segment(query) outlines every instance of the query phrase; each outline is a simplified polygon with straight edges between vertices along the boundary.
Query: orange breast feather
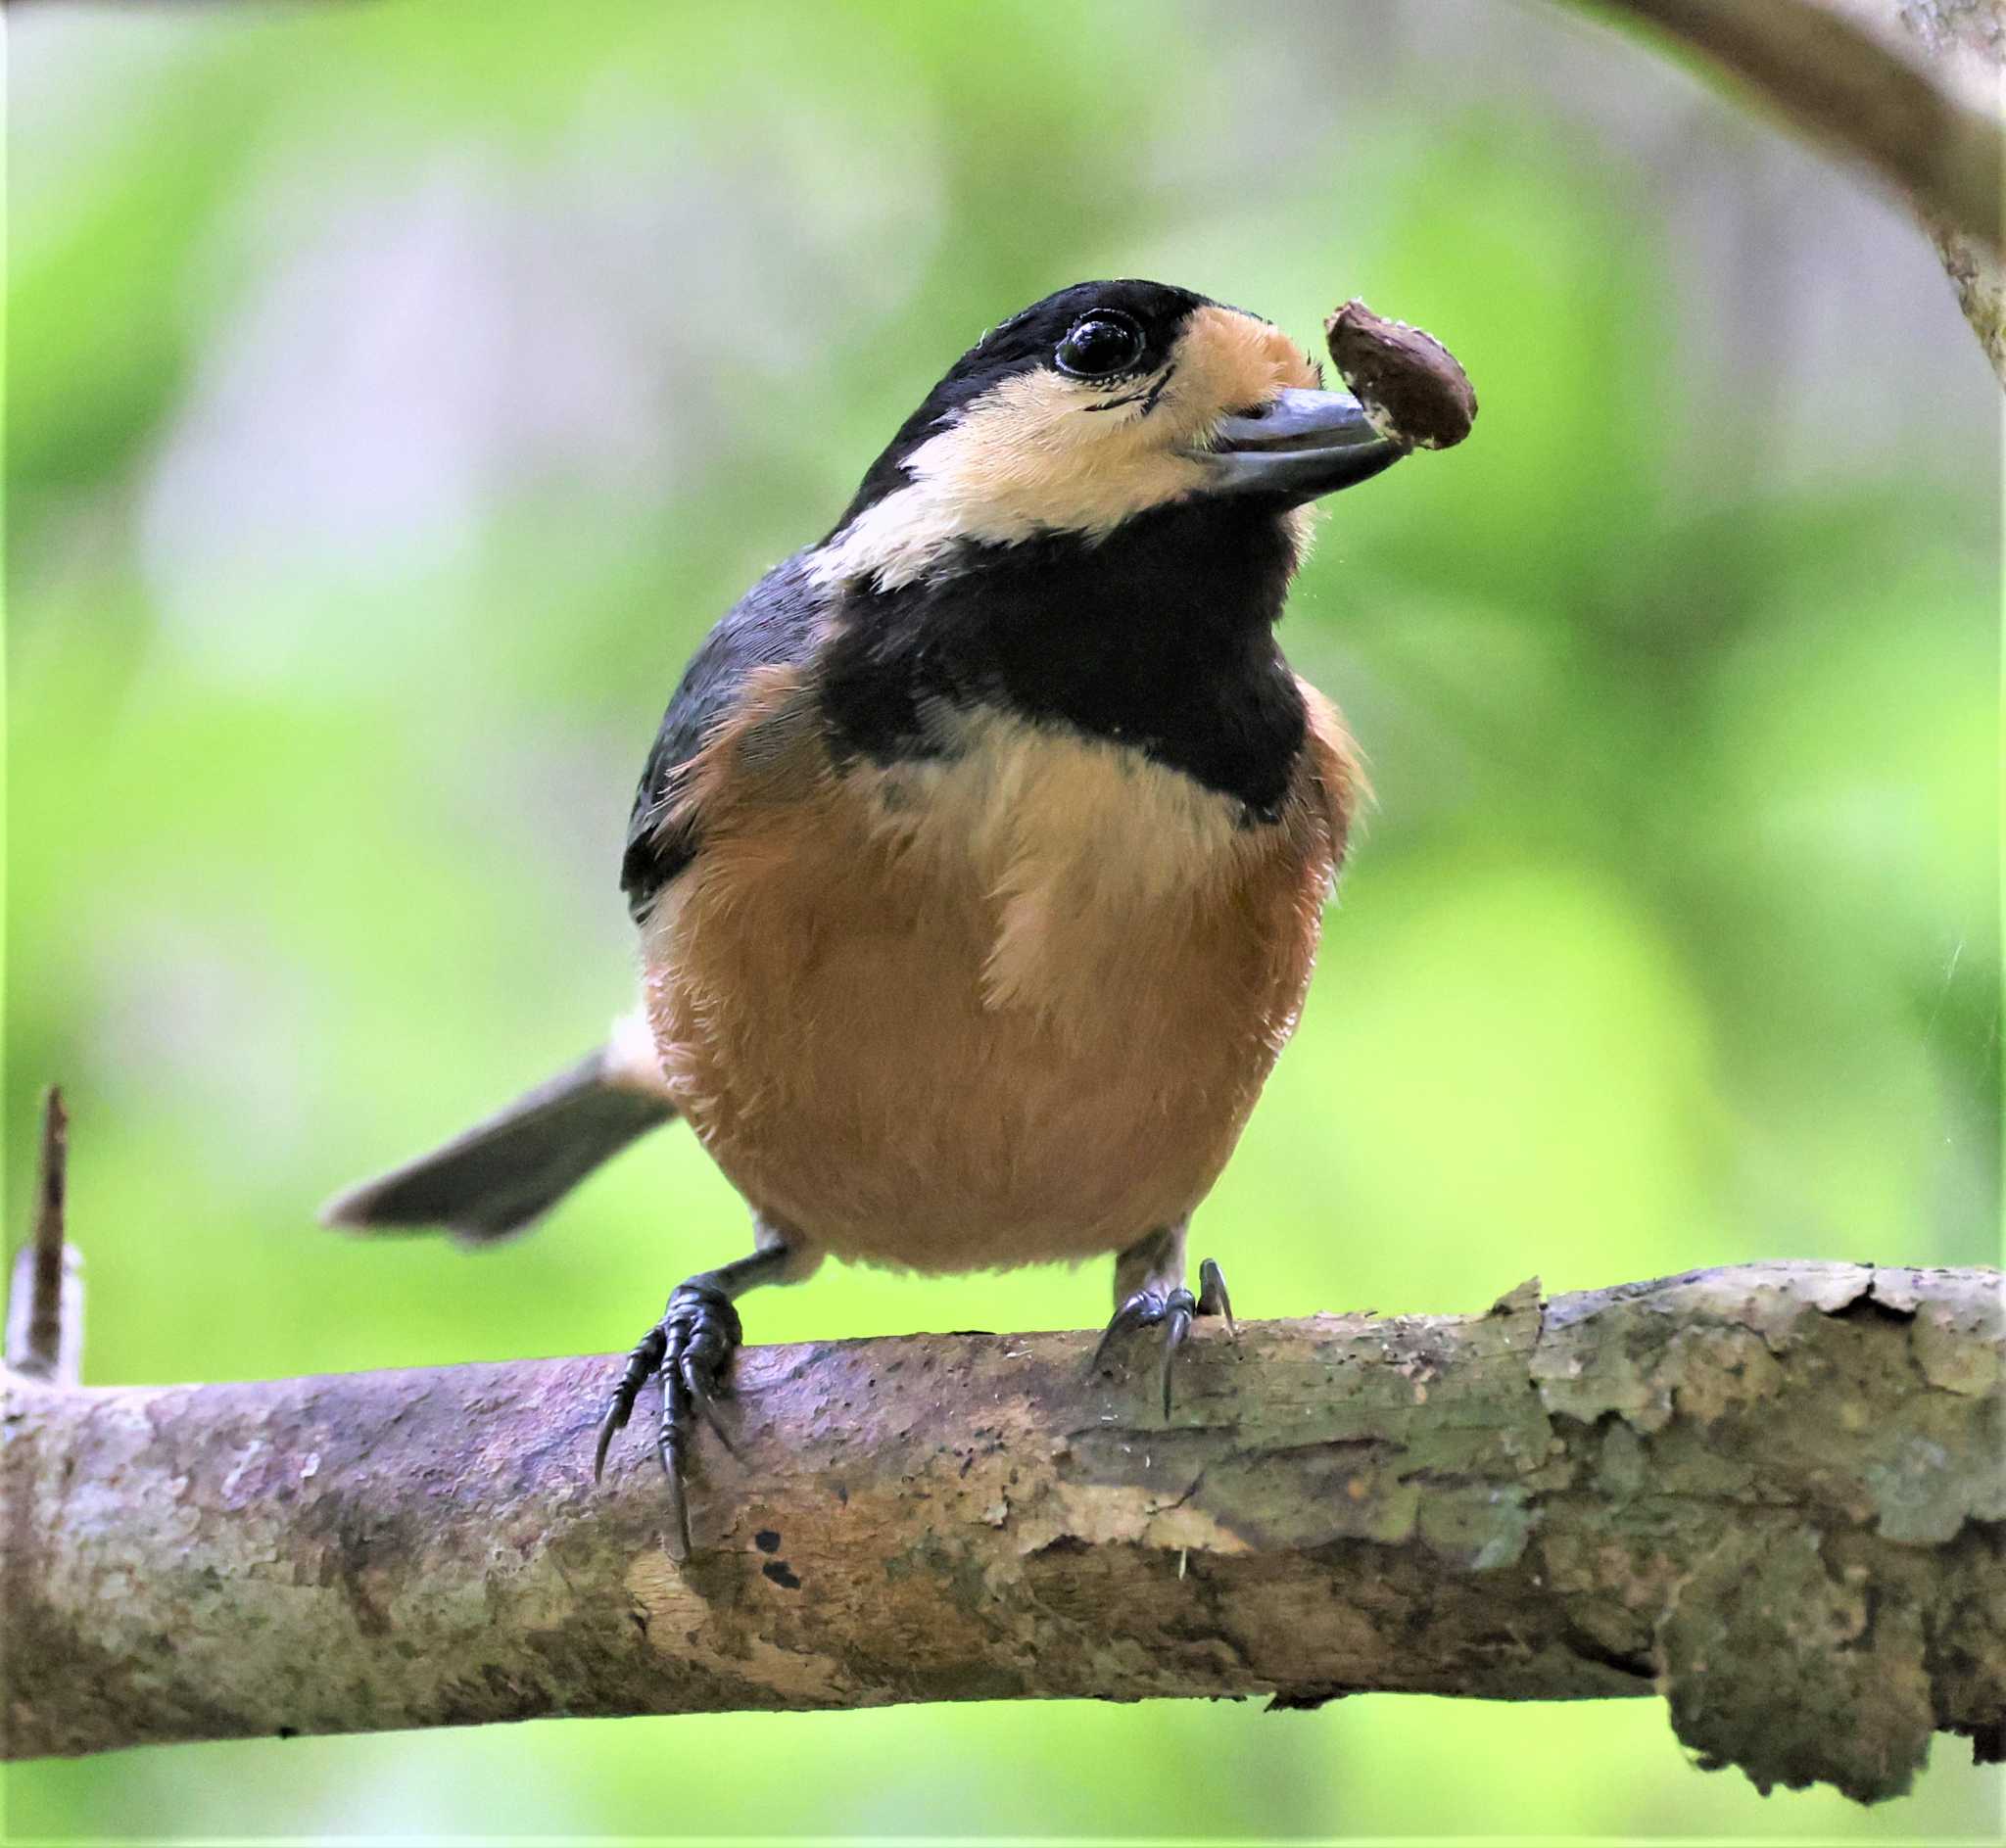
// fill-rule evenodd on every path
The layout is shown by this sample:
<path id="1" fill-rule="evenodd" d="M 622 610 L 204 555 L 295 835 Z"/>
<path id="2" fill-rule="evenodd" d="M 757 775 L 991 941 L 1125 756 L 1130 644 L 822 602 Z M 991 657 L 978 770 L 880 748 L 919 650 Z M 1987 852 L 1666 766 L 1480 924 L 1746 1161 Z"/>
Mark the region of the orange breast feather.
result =
<path id="1" fill-rule="evenodd" d="M 756 1210 L 814 1249 L 929 1270 L 982 1268 L 1111 1252 L 1188 1212 L 1216 1181 L 1297 1018 L 1360 776 L 1339 718 L 1311 688 L 1311 737 L 1278 825 L 1239 828 L 1227 801 L 1125 749 L 993 716 L 968 720 L 948 760 L 836 772 L 796 670 L 775 667 L 695 764 L 682 799 L 696 804 L 703 842 L 694 862 L 662 896 L 645 931 L 648 1013 L 673 1092 L 705 1147 Z"/>

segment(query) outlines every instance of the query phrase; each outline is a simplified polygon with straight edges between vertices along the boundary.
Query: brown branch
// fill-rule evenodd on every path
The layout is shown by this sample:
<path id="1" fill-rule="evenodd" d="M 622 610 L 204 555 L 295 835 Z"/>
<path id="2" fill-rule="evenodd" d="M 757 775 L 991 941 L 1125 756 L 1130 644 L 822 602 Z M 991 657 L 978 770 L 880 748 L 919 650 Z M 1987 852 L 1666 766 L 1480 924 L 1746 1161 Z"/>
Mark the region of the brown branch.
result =
<path id="1" fill-rule="evenodd" d="M 2006 178 L 2006 144 L 1996 118 L 1967 104 L 1831 0 L 1607 0 L 1610 4 L 1669 33 L 1749 85 L 1801 129 L 1877 171 L 1958 229 L 2006 251 L 2001 180 Z"/>
<path id="2" fill-rule="evenodd" d="M 2000 111 L 2002 67 L 2006 67 L 2006 15 L 1998 0 L 1596 0 L 1600 9 L 1637 19 L 1696 52 L 1823 145 L 1891 184 L 1937 246 L 1965 313 L 2002 383 L 2006 383 L 2006 136 Z"/>
<path id="3" fill-rule="evenodd" d="M 738 1457 L 706 1439 L 696 1495 L 697 1556 L 680 1570 L 666 1553 L 663 1495 L 645 1438 L 622 1445 L 602 1493 L 590 1483 L 589 1436 L 613 1361 L 565 1359 L 232 1385 L 66 1391 L 12 1380 L 3 1415 L 8 1755 L 81 1753 L 147 1741 L 437 1726 L 527 1718 L 1039 1696 L 1269 1695 L 1294 1706 L 1367 1687 L 1518 1699 L 1666 1693 L 1678 1732 L 1707 1763 L 1738 1762 L 1760 1783 L 1828 1779 L 1864 1800 L 1902 1790 L 1942 1728 L 1997 1752 L 2006 1706 L 2006 1472 L 2000 1461 L 2002 1327 L 1998 1274 L 1773 1263 L 1541 1301 L 1532 1285 L 1464 1319 L 1326 1317 L 1195 1337 L 1174 1420 L 1160 1424 L 1142 1380 L 1086 1380 L 1084 1335 L 920 1337 L 747 1350 L 738 1368 Z"/>

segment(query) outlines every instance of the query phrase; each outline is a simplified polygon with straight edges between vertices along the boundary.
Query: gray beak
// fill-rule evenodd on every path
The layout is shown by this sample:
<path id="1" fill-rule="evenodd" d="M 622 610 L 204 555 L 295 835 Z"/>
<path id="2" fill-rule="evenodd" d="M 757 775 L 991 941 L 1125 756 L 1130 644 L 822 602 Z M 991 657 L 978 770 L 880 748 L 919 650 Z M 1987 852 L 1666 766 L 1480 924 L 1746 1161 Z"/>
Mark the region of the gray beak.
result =
<path id="1" fill-rule="evenodd" d="M 1211 493 L 1264 495 L 1291 504 L 1301 504 L 1371 478 L 1409 452 L 1408 448 L 1375 432 L 1358 400 L 1346 394 L 1289 388 L 1256 413 L 1226 418 L 1217 427 L 1211 448 L 1197 453 L 1212 469 Z"/>

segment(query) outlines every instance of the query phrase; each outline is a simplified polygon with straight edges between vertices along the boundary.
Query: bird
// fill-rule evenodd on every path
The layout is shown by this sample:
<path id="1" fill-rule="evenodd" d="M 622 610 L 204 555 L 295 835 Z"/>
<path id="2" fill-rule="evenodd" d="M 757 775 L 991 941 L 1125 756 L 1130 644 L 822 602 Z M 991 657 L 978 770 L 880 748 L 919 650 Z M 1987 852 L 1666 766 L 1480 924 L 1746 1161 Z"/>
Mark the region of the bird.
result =
<path id="1" fill-rule="evenodd" d="M 680 1558 L 688 1558 L 698 1420 L 731 1443 L 716 1407 L 743 1334 L 737 1301 L 756 1285 L 803 1280 L 828 1256 L 943 1274 L 1112 1256 L 1116 1307 L 1096 1354 L 1152 1331 L 1168 1418 L 1173 1359 L 1197 1316 L 1233 1317 L 1221 1270 L 1209 1258 L 1187 1287 L 1186 1228 L 1226 1162 L 1302 1009 L 1323 920 L 1366 782 L 1338 708 L 1291 670 L 1274 634 L 1322 498 L 1373 478 L 1408 453 L 1276 324 L 1170 284 L 1126 279 L 1076 283 L 999 322 L 952 364 L 877 458 L 827 535 L 774 566 L 717 624 L 690 661 L 644 763 L 620 875 L 640 941 L 640 1003 L 597 1051 L 440 1149 L 336 1197 L 326 1222 L 368 1232 L 439 1227 L 480 1245 L 519 1230 L 641 1134 L 681 1117 L 751 1209 L 751 1250 L 679 1283 L 613 1383 L 597 1432 L 596 1476 L 650 1379 L 662 1381 L 656 1440 Z"/>

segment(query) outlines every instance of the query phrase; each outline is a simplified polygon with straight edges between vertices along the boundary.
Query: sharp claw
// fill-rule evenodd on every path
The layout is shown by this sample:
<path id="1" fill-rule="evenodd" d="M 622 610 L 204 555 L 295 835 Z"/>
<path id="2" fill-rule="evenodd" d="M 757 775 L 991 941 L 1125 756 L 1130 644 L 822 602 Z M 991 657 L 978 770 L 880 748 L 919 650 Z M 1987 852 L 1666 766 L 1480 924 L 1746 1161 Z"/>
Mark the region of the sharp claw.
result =
<path id="1" fill-rule="evenodd" d="M 683 1473 L 683 1422 L 688 1416 L 688 1405 L 680 1381 L 665 1383 L 663 1412 L 655 1445 L 657 1458 L 664 1476 L 673 1529 L 672 1557 L 680 1564 L 689 1557 L 692 1547 L 687 1495 Z"/>
<path id="2" fill-rule="evenodd" d="M 1163 1415 L 1168 1422 L 1173 1406 L 1173 1373 L 1176 1353 L 1185 1341 L 1195 1316 L 1217 1314 L 1224 1318 L 1231 1333 L 1238 1337 L 1223 1280 L 1218 1265 L 1208 1258 L 1199 1268 L 1201 1291 L 1198 1297 L 1182 1286 L 1164 1294 L 1151 1290 L 1138 1291 L 1120 1305 L 1101 1337 L 1089 1364 L 1089 1372 L 1098 1371 L 1110 1348 L 1122 1336 L 1137 1327 L 1161 1325 L 1164 1329 L 1160 1383 Z"/>
<path id="3" fill-rule="evenodd" d="M 660 1374 L 662 1399 L 654 1448 L 665 1480 L 672 1522 L 669 1550 L 679 1564 L 693 1553 L 686 1468 L 697 1411 L 735 1456 L 738 1448 L 712 1403 L 713 1398 L 724 1391 L 724 1374 L 741 1338 L 740 1323 L 727 1292 L 707 1276 L 689 1280 L 672 1293 L 662 1320 L 635 1347 L 599 1425 L 595 1450 L 595 1482 L 600 1481 L 612 1439 L 629 1423 L 641 1391 L 649 1379 Z"/>
<path id="4" fill-rule="evenodd" d="M 641 1389 L 659 1367 L 666 1348 L 666 1338 L 659 1324 L 647 1331 L 630 1353 L 621 1378 L 614 1388 L 598 1428 L 595 1451 L 594 1476 L 596 1485 L 602 1481 L 604 1463 L 611 1441 L 628 1423 Z"/>
<path id="5" fill-rule="evenodd" d="M 1164 1419 L 1168 1421 L 1171 1415 L 1173 1366 L 1175 1355 L 1188 1333 L 1197 1304 L 1188 1292 L 1180 1290 L 1171 1297 L 1167 1313 L 1163 1355 L 1161 1365 L 1161 1391 Z"/>
<path id="6" fill-rule="evenodd" d="M 1162 1308 L 1161 1302 L 1146 1292 L 1138 1292 L 1122 1304 L 1107 1326 L 1089 1363 L 1089 1373 L 1098 1370 L 1110 1347 L 1123 1334 L 1161 1318 Z"/>
<path id="7" fill-rule="evenodd" d="M 723 1373 L 741 1338 L 739 1320 L 727 1295 L 708 1279 L 693 1279 L 673 1292 L 663 1318 L 635 1348 L 599 1425 L 595 1451 L 595 1481 L 600 1481 L 612 1439 L 629 1423 L 642 1388 L 659 1372 L 663 1405 L 654 1447 L 666 1484 L 672 1523 L 669 1551 L 680 1564 L 693 1550 L 685 1469 L 695 1414 L 699 1411 L 730 1452 L 739 1453 L 711 1401 L 723 1389 Z"/>
<path id="8" fill-rule="evenodd" d="M 717 1409 L 716 1401 L 722 1395 L 720 1384 L 710 1373 L 714 1363 L 709 1357 L 687 1351 L 678 1363 L 683 1402 L 680 1416 L 686 1423 L 692 1407 L 698 1412 L 729 1452 L 735 1456 L 739 1455 L 737 1444 L 725 1426 Z"/>
<path id="9" fill-rule="evenodd" d="M 1217 1314 L 1222 1317 L 1230 1337 L 1237 1339 L 1239 1334 L 1222 1273 L 1215 1260 L 1207 1258 L 1200 1265 L 1200 1289 L 1197 1303 L 1199 1314 Z"/>
<path id="10" fill-rule="evenodd" d="M 716 1399 L 721 1395 L 705 1394 L 697 1397 L 696 1403 L 707 1424 L 729 1454 L 737 1458 L 740 1454 L 738 1443 L 723 1421 L 717 1407 Z"/>
<path id="11" fill-rule="evenodd" d="M 680 1565 L 688 1559 L 693 1549 L 687 1497 L 681 1474 L 680 1458 L 672 1461 L 665 1444 L 657 1446 L 667 1482 L 667 1494 L 673 1526 L 673 1543 L 670 1548 L 672 1558 Z"/>
<path id="12" fill-rule="evenodd" d="M 668 1484 L 668 1514 L 672 1523 L 672 1542 L 668 1551 L 678 1566 L 691 1555 L 691 1495 L 682 1478 L 682 1457 L 688 1445 L 686 1432 L 691 1421 L 691 1404 L 704 1402 L 702 1392 L 691 1390 L 691 1366 L 686 1355 L 679 1367 L 662 1378 L 662 1425 L 654 1440 L 654 1450 Z"/>
<path id="13" fill-rule="evenodd" d="M 627 1421 L 622 1408 L 616 1405 L 608 1410 L 598 1427 L 594 1463 L 594 1478 L 596 1485 L 602 1481 L 604 1463 L 613 1438 Z"/>

